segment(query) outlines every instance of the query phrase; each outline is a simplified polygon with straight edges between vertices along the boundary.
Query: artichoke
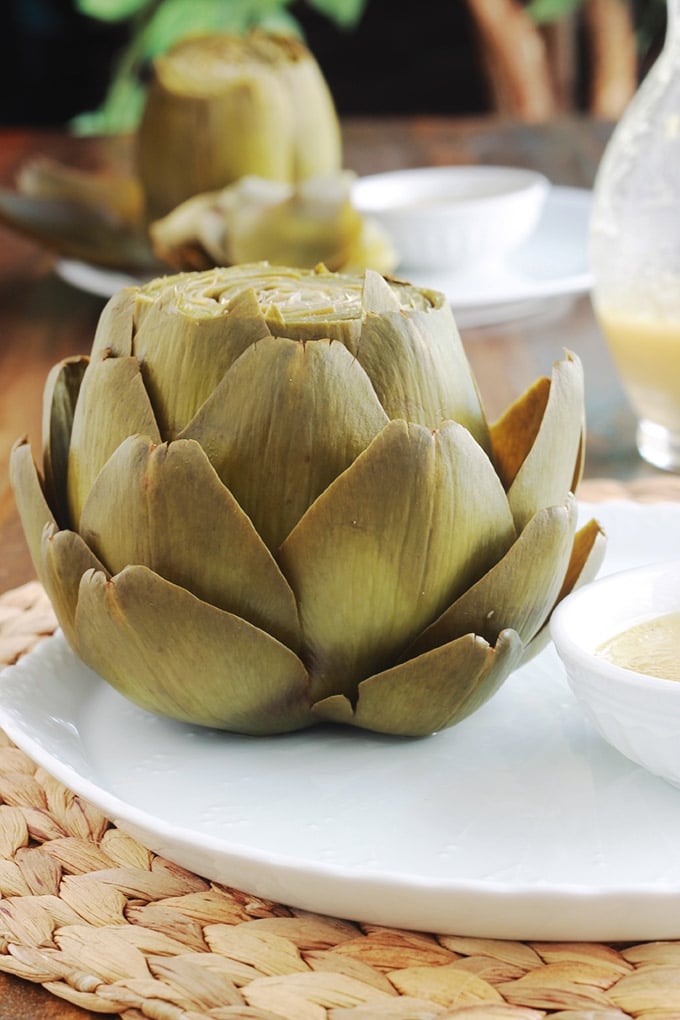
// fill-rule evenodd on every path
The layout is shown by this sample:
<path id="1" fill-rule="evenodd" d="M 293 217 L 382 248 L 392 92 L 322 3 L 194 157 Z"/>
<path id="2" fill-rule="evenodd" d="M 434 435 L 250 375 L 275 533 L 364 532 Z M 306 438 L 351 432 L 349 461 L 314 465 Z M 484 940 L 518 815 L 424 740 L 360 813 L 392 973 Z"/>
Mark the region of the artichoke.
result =
<path id="1" fill-rule="evenodd" d="M 166 216 L 150 225 L 149 231 L 154 251 L 161 261 L 178 270 L 200 269 L 266 260 L 275 264 L 311 268 L 320 263 L 335 271 L 354 272 L 369 268 L 388 274 L 396 267 L 397 259 L 393 246 L 379 225 L 361 215 L 352 205 L 351 192 L 355 176 L 350 171 L 326 176 L 309 178 L 296 185 L 276 182 L 253 176 L 245 177 L 221 190 L 189 198 Z"/>
<path id="2" fill-rule="evenodd" d="M 244 176 L 252 175 L 289 183 L 340 171 L 342 156 L 340 128 L 332 97 L 318 64 L 304 44 L 292 38 L 255 31 L 243 37 L 221 34 L 185 38 L 156 60 L 136 141 L 137 170 L 145 196 L 149 221 L 160 218 L 191 196 L 224 188 Z"/>
<path id="3" fill-rule="evenodd" d="M 580 362 L 568 353 L 491 427 L 488 423 L 450 310 L 443 296 L 368 272 L 356 276 L 253 265 L 172 276 L 117 293 L 101 315 L 89 358 L 72 357 L 55 366 L 46 383 L 42 473 L 23 439 L 12 449 L 11 478 L 33 561 L 68 640 L 79 657 L 133 702 L 157 714 L 247 734 L 275 734 L 329 721 L 400 735 L 426 735 L 458 722 L 486 700 L 546 636 L 548 616 L 559 599 L 598 568 L 604 538 L 593 520 L 577 531 L 574 490 L 581 473 L 583 450 L 583 382 Z"/>

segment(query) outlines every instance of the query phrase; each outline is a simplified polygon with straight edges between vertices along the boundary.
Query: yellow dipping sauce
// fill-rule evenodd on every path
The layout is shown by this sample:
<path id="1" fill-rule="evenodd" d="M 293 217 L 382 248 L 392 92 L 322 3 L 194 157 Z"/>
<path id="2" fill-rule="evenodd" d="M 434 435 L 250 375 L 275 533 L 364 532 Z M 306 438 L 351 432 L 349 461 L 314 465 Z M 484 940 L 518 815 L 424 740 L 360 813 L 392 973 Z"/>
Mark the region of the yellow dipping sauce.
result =
<path id="1" fill-rule="evenodd" d="M 680 610 L 639 623 L 603 643 L 597 650 L 602 657 L 619 666 L 651 676 L 680 681 Z"/>
<path id="2" fill-rule="evenodd" d="M 625 388 L 638 415 L 675 433 L 680 433 L 680 317 L 670 318 L 630 314 L 606 308 L 598 308 L 597 316 Z"/>

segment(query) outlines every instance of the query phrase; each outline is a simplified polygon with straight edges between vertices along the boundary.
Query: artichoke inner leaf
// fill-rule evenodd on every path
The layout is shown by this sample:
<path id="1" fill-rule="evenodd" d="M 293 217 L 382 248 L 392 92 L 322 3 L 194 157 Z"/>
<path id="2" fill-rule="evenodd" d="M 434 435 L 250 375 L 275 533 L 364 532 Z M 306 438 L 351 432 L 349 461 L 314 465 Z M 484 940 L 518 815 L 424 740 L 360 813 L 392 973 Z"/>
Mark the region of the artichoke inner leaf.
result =
<path id="1" fill-rule="evenodd" d="M 144 382 L 164 439 L 174 439 L 191 420 L 202 405 L 214 391 L 234 361 L 252 344 L 270 334 L 254 293 L 250 288 L 228 302 L 221 301 L 219 292 L 211 294 L 209 278 L 198 291 L 190 286 L 177 293 L 174 287 L 168 286 L 165 293 L 148 308 L 144 308 L 134 338 L 134 352 L 141 365 Z"/>
<path id="2" fill-rule="evenodd" d="M 154 442 L 161 441 L 155 417 L 144 386 L 137 359 L 133 357 L 106 357 L 96 361 L 90 361 L 83 378 L 74 415 L 69 452 L 67 479 L 67 489 L 70 517 L 73 526 L 77 528 L 85 501 L 99 472 L 111 455 L 128 436 L 136 434 L 146 435 Z"/>
<path id="3" fill-rule="evenodd" d="M 275 551 L 312 502 L 356 458 L 387 423 L 387 418 L 363 369 L 342 344 L 324 340 L 306 342 L 267 337 L 248 349 L 238 360 L 181 436 L 196 439 L 206 452 L 221 479 L 236 498 L 269 548 Z M 257 402 L 251 399 L 252 391 L 260 394 Z"/>
<path id="4" fill-rule="evenodd" d="M 395 311 L 365 312 L 357 357 L 372 380 L 379 398 L 390 418 L 402 419 L 436 429 L 443 421 L 452 420 L 467 427 L 481 447 L 488 452 L 490 447 L 487 425 L 479 394 L 449 307 L 441 304 L 424 311 L 418 309 Z"/>
<path id="5" fill-rule="evenodd" d="M 130 357 L 133 353 L 133 338 L 135 330 L 135 316 L 137 305 L 138 288 L 133 286 L 120 289 L 107 303 L 99 318 L 90 355 L 90 361 L 97 361 L 107 356 Z"/>

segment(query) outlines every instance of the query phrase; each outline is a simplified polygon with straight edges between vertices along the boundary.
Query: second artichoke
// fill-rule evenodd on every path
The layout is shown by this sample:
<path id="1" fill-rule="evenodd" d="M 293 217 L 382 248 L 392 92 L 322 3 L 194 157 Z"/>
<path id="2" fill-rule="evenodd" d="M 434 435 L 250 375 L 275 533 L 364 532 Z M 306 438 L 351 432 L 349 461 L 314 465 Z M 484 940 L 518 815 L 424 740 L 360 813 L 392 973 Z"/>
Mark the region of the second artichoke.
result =
<path id="1" fill-rule="evenodd" d="M 247 175 L 290 183 L 340 171 L 342 161 L 340 129 L 335 107 L 327 84 L 314 57 L 301 41 L 256 31 L 243 37 L 221 34 L 185 38 L 154 62 L 153 76 L 137 136 L 137 169 L 145 196 L 149 221 L 164 216 L 190 196 L 221 189 Z"/>

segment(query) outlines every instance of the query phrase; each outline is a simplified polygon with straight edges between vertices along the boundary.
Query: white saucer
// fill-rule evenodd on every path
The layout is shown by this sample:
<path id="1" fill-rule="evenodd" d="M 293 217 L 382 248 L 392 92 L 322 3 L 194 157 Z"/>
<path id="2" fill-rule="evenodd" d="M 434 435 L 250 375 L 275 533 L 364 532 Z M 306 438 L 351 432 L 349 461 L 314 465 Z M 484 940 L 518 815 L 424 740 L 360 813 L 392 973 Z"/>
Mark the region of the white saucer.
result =
<path id="1" fill-rule="evenodd" d="M 514 320 L 544 311 L 554 299 L 574 298 L 590 289 L 592 281 L 588 258 L 588 224 L 593 193 L 585 189 L 553 186 L 548 195 L 541 218 L 532 236 L 511 254 L 504 263 L 472 266 L 468 271 L 446 274 L 405 269 L 402 274 L 415 284 L 440 290 L 448 297 L 460 328 L 490 325 Z"/>
<path id="2" fill-rule="evenodd" d="M 551 188 L 539 223 L 531 238 L 515 251 L 505 264 L 473 268 L 467 272 L 450 275 L 408 269 L 398 273 L 416 284 L 439 290 L 448 296 L 460 329 L 511 321 L 541 312 L 552 299 L 574 297 L 589 290 L 592 280 L 588 265 L 587 237 L 591 192 L 583 189 L 556 186 Z M 92 294 L 107 298 L 123 287 L 143 282 L 141 278 L 70 259 L 59 259 L 55 268 L 59 276 L 71 285 Z"/>
<path id="3" fill-rule="evenodd" d="M 639 941 L 680 937 L 680 790 L 638 767 L 603 742 L 581 713 L 552 646 L 513 676 L 489 703 L 461 725 L 426 740 L 401 740 L 347 730 L 318 730 L 276 738 L 244 738 L 168 722 L 131 706 L 76 659 L 58 635 L 0 674 L 0 725 L 26 753 L 148 847 L 205 877 L 290 905 L 335 916 L 405 928 L 509 939 Z M 584 515 L 596 514 L 610 536 L 606 571 L 662 559 L 680 546 L 680 508 L 676 505 L 619 502 L 584 507 Z"/>

